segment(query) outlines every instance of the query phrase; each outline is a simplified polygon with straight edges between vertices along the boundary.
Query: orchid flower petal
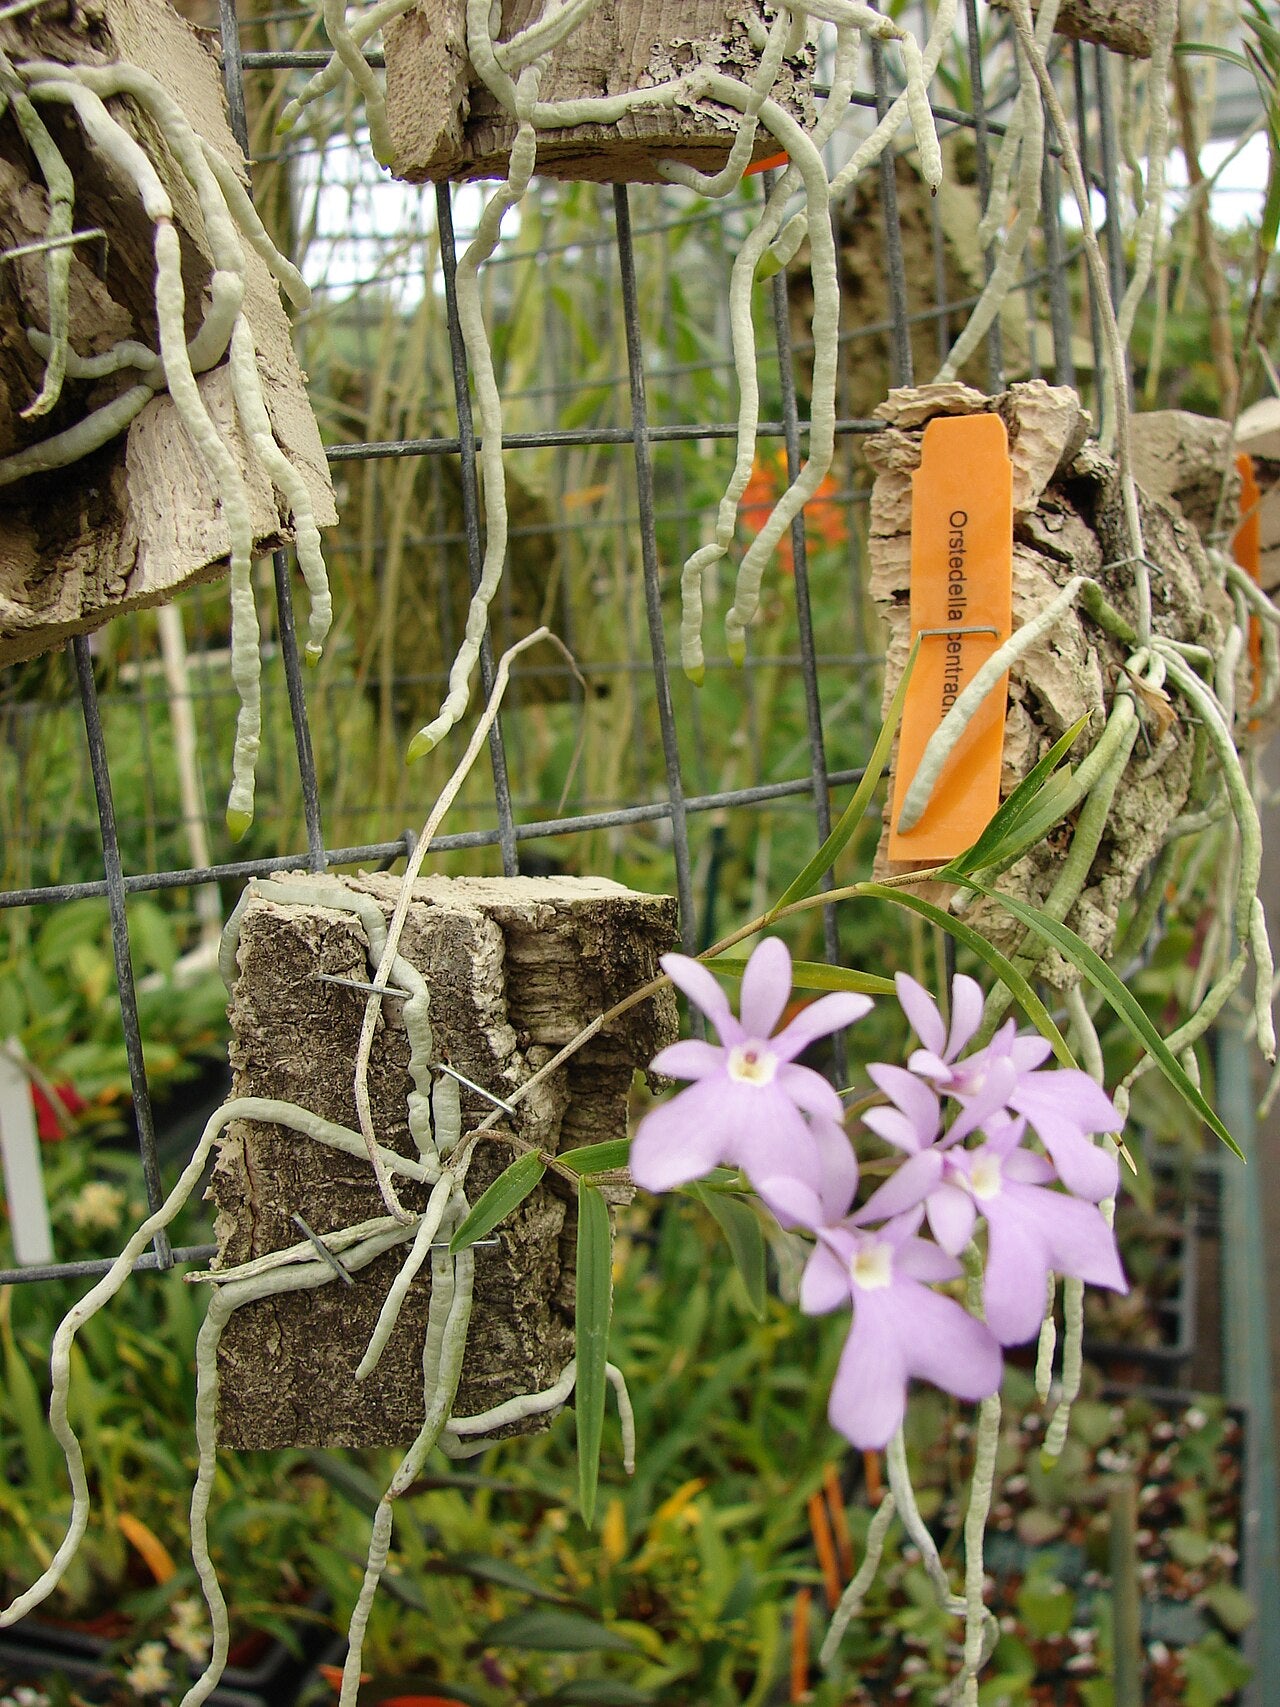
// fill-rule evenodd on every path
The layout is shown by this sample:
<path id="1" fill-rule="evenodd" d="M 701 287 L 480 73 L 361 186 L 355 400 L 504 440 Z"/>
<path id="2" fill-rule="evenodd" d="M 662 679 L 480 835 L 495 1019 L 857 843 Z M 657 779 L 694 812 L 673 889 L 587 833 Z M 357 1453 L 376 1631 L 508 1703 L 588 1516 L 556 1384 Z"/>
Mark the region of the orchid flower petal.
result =
<path id="1" fill-rule="evenodd" d="M 857 1191 L 859 1176 L 857 1155 L 843 1126 L 816 1116 L 811 1122 L 811 1131 L 819 1152 L 821 1175 L 820 1194 L 824 1218 L 827 1223 L 835 1223 L 846 1215 Z"/>
<path id="2" fill-rule="evenodd" d="M 888 1288 L 884 1294 L 864 1293 L 860 1296 L 830 1394 L 828 1416 L 832 1426 L 860 1450 L 878 1450 L 887 1445 L 901 1423 L 905 1411 L 907 1380 L 895 1313 L 882 1307 L 888 1298 Z"/>
<path id="3" fill-rule="evenodd" d="M 1091 1202 L 1099 1202 L 1116 1194 L 1119 1182 L 1118 1162 L 1114 1154 L 1102 1148 L 1081 1132 L 1068 1115 L 1063 1119 L 1042 1110 L 1033 1118 L 1033 1124 L 1063 1183 L 1072 1193 Z"/>
<path id="4" fill-rule="evenodd" d="M 784 1229 L 804 1228 L 813 1232 L 822 1226 L 826 1219 L 822 1202 L 817 1192 L 792 1174 L 778 1174 L 761 1178 L 754 1182 L 757 1195 Z"/>
<path id="5" fill-rule="evenodd" d="M 912 1237 L 898 1246 L 894 1259 L 895 1275 L 901 1275 L 914 1282 L 930 1283 L 952 1281 L 963 1273 L 960 1263 L 933 1243 L 925 1239 Z"/>
<path id="6" fill-rule="evenodd" d="M 1016 1345 L 1029 1340 L 1037 1334 L 1045 1315 L 1047 1278 L 1051 1264 L 1042 1240 L 1019 1216 L 998 1213 L 993 1202 L 987 1204 L 987 1251 L 983 1298 L 985 1319 L 990 1330 L 1002 1345 Z"/>
<path id="7" fill-rule="evenodd" d="M 689 1087 L 670 1101 L 649 1111 L 639 1124 L 631 1145 L 629 1167 L 634 1181 L 644 1189 L 655 1192 L 668 1190 L 703 1176 L 724 1159 L 726 1140 L 733 1136 L 718 1117 L 724 1103 L 719 1080 L 703 1081 Z"/>
<path id="8" fill-rule="evenodd" d="M 977 1212 L 973 1198 L 964 1189 L 944 1183 L 931 1194 L 926 1203 L 926 1211 L 930 1227 L 942 1250 L 953 1256 L 958 1256 L 972 1238 Z"/>
<path id="9" fill-rule="evenodd" d="M 893 1311 L 899 1320 L 904 1338 L 904 1353 L 909 1373 L 970 1402 L 988 1397 L 998 1389 L 1002 1374 L 1002 1360 L 999 1347 L 990 1329 L 952 1299 L 913 1282 L 906 1282 L 894 1292 Z"/>
<path id="10" fill-rule="evenodd" d="M 843 1107 L 835 1090 L 826 1079 L 811 1069 L 799 1064 L 784 1062 L 778 1065 L 775 1082 L 796 1107 L 814 1115 L 837 1121 L 842 1119 Z"/>
<path id="11" fill-rule="evenodd" d="M 909 1022 L 923 1046 L 934 1054 L 943 1055 L 947 1040 L 946 1029 L 936 1002 L 922 986 L 905 973 L 898 973 L 894 979 L 898 1000 Z"/>
<path id="12" fill-rule="evenodd" d="M 939 1184 L 944 1166 L 944 1155 L 936 1149 L 929 1149 L 909 1157 L 896 1170 L 872 1195 L 853 1218 L 858 1225 L 897 1216 L 923 1202 Z"/>
<path id="13" fill-rule="evenodd" d="M 723 1042 L 730 1046 L 742 1040 L 744 1032 L 731 1010 L 727 996 L 707 967 L 692 958 L 675 953 L 660 956 L 660 965 L 672 982 L 711 1022 Z"/>
<path id="14" fill-rule="evenodd" d="M 916 1127 L 900 1109 L 889 1107 L 875 1107 L 862 1114 L 863 1125 L 889 1143 L 909 1154 L 913 1154 L 928 1146 L 928 1141 L 922 1141 Z"/>
<path id="15" fill-rule="evenodd" d="M 954 1060 L 978 1030 L 985 1006 L 985 998 L 980 985 L 973 979 L 963 974 L 957 974 L 952 980 L 950 1029 L 947 1042 L 946 1055 L 949 1060 Z"/>
<path id="16" fill-rule="evenodd" d="M 684 1040 L 664 1048 L 653 1059 L 649 1066 L 652 1072 L 688 1080 L 700 1080 L 722 1070 L 724 1065 L 724 1051 L 716 1046 L 697 1040 Z"/>
<path id="17" fill-rule="evenodd" d="M 919 1139 L 914 1148 L 920 1148 L 934 1140 L 939 1132 L 941 1121 L 939 1098 L 932 1088 L 923 1084 L 908 1070 L 889 1064 L 873 1063 L 868 1066 L 868 1076 L 876 1086 L 911 1121 Z"/>
<path id="18" fill-rule="evenodd" d="M 792 993 L 791 956 L 785 943 L 779 937 L 766 937 L 760 941 L 749 957 L 742 976 L 739 1012 L 742 1029 L 747 1037 L 761 1040 L 770 1038 Z"/>
<path id="19" fill-rule="evenodd" d="M 799 1293 L 799 1304 L 803 1313 L 811 1315 L 825 1314 L 847 1302 L 850 1295 L 850 1280 L 848 1268 L 826 1243 L 820 1243 L 812 1250 L 802 1275 Z"/>
<path id="20" fill-rule="evenodd" d="M 791 1061 L 816 1040 L 857 1021 L 870 1011 L 872 1004 L 870 997 L 852 992 L 836 992 L 819 998 L 802 1009 L 772 1041 L 774 1052 L 782 1059 Z"/>

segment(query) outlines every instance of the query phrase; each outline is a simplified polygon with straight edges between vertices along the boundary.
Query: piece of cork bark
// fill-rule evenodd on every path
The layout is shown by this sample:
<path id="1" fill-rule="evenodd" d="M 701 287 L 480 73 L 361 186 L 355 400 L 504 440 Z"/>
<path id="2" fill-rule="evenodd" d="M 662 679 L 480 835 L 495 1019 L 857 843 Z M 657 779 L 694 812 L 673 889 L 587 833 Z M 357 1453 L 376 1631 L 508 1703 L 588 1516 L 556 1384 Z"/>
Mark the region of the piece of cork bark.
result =
<path id="1" fill-rule="evenodd" d="M 435 1055 L 504 1099 L 591 1020 L 651 977 L 676 935 L 676 903 L 601 879 L 430 879 L 418 881 L 399 950 L 429 982 Z M 230 1318 L 220 1348 L 219 1438 L 232 1447 L 406 1444 L 423 1421 L 422 1347 L 431 1282 L 426 1269 L 412 1287 L 378 1369 L 359 1385 L 352 1379 L 407 1246 L 360 1270 L 354 1287 L 334 1284 L 245 1306 Z M 355 1130 L 353 1068 L 365 997 L 357 990 L 313 980 L 317 970 L 366 981 L 370 972 L 366 934 L 355 916 L 337 909 L 256 899 L 243 912 L 232 1004 L 234 1094 L 285 1098 Z M 477 1249 L 474 1309 L 456 1414 L 469 1415 L 554 1382 L 573 1353 L 575 1212 L 572 1196 L 549 1174 L 497 1234 L 499 1247 Z M 217 1204 L 218 1268 L 297 1243 L 296 1211 L 319 1236 L 384 1213 L 369 1165 L 272 1125 L 236 1121 L 224 1139 L 210 1191 Z M 669 988 L 621 1016 L 518 1104 L 513 1131 L 547 1153 L 625 1136 L 632 1075 L 677 1035 L 675 999 Z M 406 1121 L 408 1045 L 395 1000 L 386 1000 L 368 1078 L 379 1142 L 406 1155 L 416 1154 Z M 472 1203 L 514 1156 L 509 1144 L 485 1140 L 478 1149 L 466 1183 Z M 389 918 L 399 880 L 375 875 L 334 880 L 376 898 Z M 462 1088 L 463 1130 L 474 1127 L 493 1105 Z M 402 1183 L 404 1206 L 421 1209 L 427 1188 Z"/>
<path id="2" fill-rule="evenodd" d="M 0 664 L 31 657 L 128 609 L 164 602 L 188 582 L 215 578 L 225 570 L 230 541 L 211 480 L 167 393 L 159 393 L 121 436 L 76 463 L 0 487 Z M 17 63 L 38 58 L 93 65 L 125 60 L 159 78 L 193 126 L 245 178 L 244 160 L 229 130 L 217 62 L 200 36 L 163 0 L 64 0 L 0 24 L 0 48 Z M 156 347 L 153 230 L 133 186 L 89 147 L 69 107 L 41 101 L 37 108 L 76 178 L 75 231 L 102 227 L 108 236 L 73 246 L 70 285 L 71 344 L 82 357 L 102 353 L 124 337 Z M 61 432 L 134 383 L 133 370 L 100 382 L 66 380 L 60 403 L 42 419 L 24 422 L 19 414 L 39 392 L 44 365 L 26 338 L 26 328 L 48 329 L 44 255 L 37 254 L 0 263 L 0 458 Z M 261 259 L 246 247 L 245 314 L 253 331 L 265 398 L 278 443 L 306 481 L 320 527 L 336 521 L 327 465 L 276 286 Z M 173 201 L 182 250 L 189 336 L 201 321 L 212 265 L 194 193 L 172 162 L 154 125 L 126 98 L 111 98 L 107 107 L 150 155 Z M 0 252 L 44 237 L 48 207 L 43 183 L 11 118 L 0 125 Z M 293 533 L 274 491 L 236 428 L 224 363 L 199 378 L 201 394 L 245 474 L 257 552 L 288 543 Z"/>
<path id="3" fill-rule="evenodd" d="M 889 627 L 885 682 L 885 709 L 905 667 L 909 640 L 911 477 L 918 465 L 924 425 L 936 415 L 997 411 L 1007 424 L 1013 473 L 1013 629 L 1035 619 L 1074 574 L 1088 574 L 1129 621 L 1135 619 L 1134 581 L 1116 465 L 1085 435 L 1089 423 L 1073 391 L 1035 379 L 990 398 L 957 382 L 895 391 L 877 410 L 888 430 L 866 441 L 866 456 L 877 473 L 870 504 L 870 591 Z M 1128 651 L 1081 612 L 1060 621 L 1011 668 L 1000 788 L 1003 799 L 1074 721 L 1088 716 L 1071 761 L 1077 763 L 1103 730 Z M 1119 912 L 1186 800 L 1191 778 L 1193 728 L 1177 715 L 1165 734 L 1146 728 L 1116 792 L 1108 824 L 1085 886 L 1066 921 L 1100 956 L 1109 953 Z M 1152 579 L 1153 625 L 1158 634 L 1220 650 L 1232 610 L 1195 530 L 1177 509 L 1138 493 L 1147 554 L 1161 569 Z M 996 879 L 996 889 L 1038 904 L 1047 897 L 1071 842 L 1067 823 Z M 1006 954 L 1017 948 L 1023 930 L 997 902 L 977 899 L 964 917 Z M 1041 962 L 1037 975 L 1060 987 L 1073 983 L 1079 974 L 1055 953 Z M 911 869 L 887 858 L 887 823 L 875 861 L 878 876 Z M 933 885 L 932 897 L 945 905 L 951 888 Z"/>
<path id="4" fill-rule="evenodd" d="M 1099 45 L 1130 57 L 1149 59 L 1152 55 L 1159 17 L 1159 0 L 1063 0 L 1055 21 L 1054 32 L 1063 36 Z M 1003 10 L 1008 10 L 1008 0 L 992 0 L 992 4 Z M 1032 0 L 1032 16 L 1039 14 L 1038 0 Z"/>
<path id="5" fill-rule="evenodd" d="M 385 34 L 388 115 L 395 175 L 415 182 L 504 177 L 515 126 L 470 67 L 466 47 L 465 0 L 419 0 L 411 10 L 388 25 Z M 748 34 L 748 22 L 770 23 L 773 14 L 762 0 L 615 0 L 596 8 L 554 52 L 541 85 L 540 99 L 547 102 L 614 95 L 671 80 L 695 65 L 707 64 L 748 84 L 760 60 Z M 555 178 L 609 182 L 660 182 L 658 162 L 670 158 L 711 173 L 723 166 L 741 115 L 711 101 L 696 101 L 670 109 L 638 110 L 611 126 L 595 124 L 538 132 L 537 173 Z M 772 97 L 808 126 L 812 121 L 812 53 L 808 51 L 784 63 Z M 542 0 L 503 0 L 496 40 L 507 40 L 539 15 Z M 757 160 L 778 152 L 779 146 L 761 126 L 755 151 Z"/>

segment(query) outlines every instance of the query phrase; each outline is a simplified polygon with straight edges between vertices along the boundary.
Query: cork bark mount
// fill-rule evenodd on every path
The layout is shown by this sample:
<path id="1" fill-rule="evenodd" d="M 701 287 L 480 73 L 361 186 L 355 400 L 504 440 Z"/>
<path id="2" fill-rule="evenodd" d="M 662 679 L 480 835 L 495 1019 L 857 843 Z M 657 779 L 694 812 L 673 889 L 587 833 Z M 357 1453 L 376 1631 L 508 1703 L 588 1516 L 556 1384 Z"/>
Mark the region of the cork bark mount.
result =
<path id="1" fill-rule="evenodd" d="M 1013 465 L 1013 617 L 1015 630 L 1037 617 L 1073 575 L 1086 574 L 1099 583 L 1112 605 L 1132 622 L 1135 610 L 1119 481 L 1114 463 L 1086 435 L 1089 423 L 1073 391 L 1034 380 L 991 399 L 956 382 L 893 392 L 877 411 L 889 428 L 865 443 L 876 476 L 871 498 L 871 592 L 889 626 L 884 706 L 899 681 L 908 651 L 912 473 L 919 464 L 923 427 L 935 415 L 996 410 L 1006 422 Z M 1125 647 L 1077 610 L 1067 615 L 1011 668 L 1001 787 L 1005 798 L 1060 735 L 1083 714 L 1090 718 L 1073 756 L 1077 763 L 1101 734 L 1127 654 Z M 1185 803 L 1191 782 L 1194 730 L 1177 714 L 1164 731 L 1145 727 L 1116 791 L 1107 828 L 1079 899 L 1064 921 L 1106 958 L 1120 911 Z M 1139 491 L 1146 552 L 1163 570 L 1153 581 L 1153 627 L 1158 634 L 1220 650 L 1232 612 L 1195 529 L 1178 510 Z M 1000 876 L 995 888 L 1038 905 L 1049 893 L 1071 841 L 1070 820 Z M 1024 933 L 998 903 L 979 900 L 964 916 L 1006 954 L 1014 951 Z M 1036 969 L 1050 984 L 1070 985 L 1079 974 L 1055 953 Z M 878 875 L 908 869 L 887 860 L 887 825 L 875 861 Z"/>
<path id="2" fill-rule="evenodd" d="M 504 1099 L 595 1017 L 656 973 L 658 957 L 675 938 L 675 902 L 595 879 L 431 879 L 418 881 L 399 952 L 428 980 L 435 1055 Z M 338 1283 L 245 1305 L 231 1316 L 219 1347 L 219 1438 L 233 1447 L 407 1444 L 424 1420 L 422 1350 L 431 1281 L 426 1270 L 414 1281 L 387 1349 L 374 1372 L 358 1386 L 352 1378 L 405 1251 L 399 1247 L 360 1272 L 353 1288 Z M 368 981 L 369 950 L 362 924 L 345 910 L 251 898 L 242 917 L 231 1015 L 236 1095 L 280 1097 L 354 1129 L 353 1066 L 365 999 L 359 991 L 313 979 L 317 971 Z M 555 1382 L 573 1353 L 575 1213 L 572 1194 L 550 1173 L 497 1233 L 498 1247 L 477 1249 L 474 1307 L 456 1414 L 470 1415 Z M 276 1126 L 237 1121 L 225 1137 L 210 1189 L 217 1206 L 217 1269 L 297 1243 L 296 1211 L 319 1236 L 383 1213 L 370 1166 Z M 621 1016 L 520 1101 L 510 1130 L 547 1153 L 624 1136 L 632 1074 L 678 1034 L 674 997 L 669 988 Z M 368 1077 L 375 1127 L 383 1146 L 414 1156 L 406 1115 L 408 1045 L 394 999 L 387 999 Z M 466 1181 L 472 1203 L 514 1156 L 509 1143 L 481 1140 Z M 374 897 L 389 918 L 399 885 L 389 876 L 334 880 Z M 471 1130 L 494 1106 L 463 1087 L 463 1132 Z M 402 1181 L 404 1207 L 420 1211 L 428 1189 Z M 512 1432 L 546 1426 L 542 1416 Z"/>
<path id="3" fill-rule="evenodd" d="M 388 24 L 385 34 L 388 115 L 395 175 L 415 182 L 504 176 L 515 126 L 470 67 L 466 47 L 465 0 L 418 0 L 412 10 Z M 542 84 L 539 99 L 548 102 L 610 96 L 664 82 L 703 62 L 748 82 L 759 61 L 747 24 L 770 19 L 762 0 L 606 0 L 555 50 Z M 590 124 L 539 132 L 537 171 L 547 177 L 605 182 L 659 182 L 658 161 L 671 158 L 708 173 L 724 164 L 741 115 L 701 99 L 673 109 L 635 111 L 614 125 Z M 784 63 L 773 96 L 807 126 L 812 123 L 812 50 Z M 497 39 L 506 40 L 538 16 L 542 0 L 503 0 Z M 755 157 L 776 154 L 779 146 L 761 130 Z"/>
<path id="4" fill-rule="evenodd" d="M 211 478 L 168 393 L 159 391 L 123 434 L 76 462 L 0 486 L 0 664 L 34 656 L 126 609 L 162 602 L 188 581 L 213 579 L 224 570 L 230 539 Z M 71 246 L 69 305 L 71 347 L 82 357 L 101 355 L 126 338 L 157 348 L 153 230 L 134 184 L 92 146 L 68 107 L 42 100 L 38 111 L 75 178 L 74 232 L 105 232 Z M 0 23 L 0 47 L 15 64 L 38 60 L 93 67 L 126 61 L 162 81 L 193 127 L 246 181 L 244 161 L 228 127 L 217 60 L 198 34 L 163 0 L 73 0 Z M 98 380 L 68 378 L 53 412 L 31 421 L 20 417 L 40 389 L 43 364 L 25 333 L 49 328 L 44 254 L 37 252 L 0 261 L 0 459 L 70 428 L 137 382 L 132 369 Z M 308 487 L 320 527 L 336 521 L 326 462 L 275 283 L 260 257 L 246 244 L 244 314 L 255 338 L 262 387 L 277 441 Z M 106 106 L 151 158 L 172 201 L 182 253 L 188 337 L 202 319 L 213 264 L 196 198 L 152 121 L 127 97 L 112 96 Z M 0 117 L 0 253 L 41 242 L 47 232 L 48 198 L 39 169 L 10 110 Z M 292 534 L 272 487 L 237 427 L 225 359 L 198 379 L 205 405 L 241 467 L 247 485 L 255 546 L 260 553 L 289 541 Z"/>

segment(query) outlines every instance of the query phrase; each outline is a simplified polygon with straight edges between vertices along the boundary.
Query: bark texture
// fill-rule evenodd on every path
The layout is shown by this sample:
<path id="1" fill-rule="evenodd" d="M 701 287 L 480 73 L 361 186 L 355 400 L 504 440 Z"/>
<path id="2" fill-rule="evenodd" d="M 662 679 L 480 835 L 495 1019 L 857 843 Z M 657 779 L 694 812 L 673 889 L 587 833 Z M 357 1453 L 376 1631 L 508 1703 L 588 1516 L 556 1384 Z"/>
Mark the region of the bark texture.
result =
<path id="1" fill-rule="evenodd" d="M 1132 622 L 1136 613 L 1119 481 L 1114 463 L 1085 435 L 1090 424 L 1073 391 L 1032 380 L 991 399 L 958 383 L 895 391 L 878 410 L 889 430 L 867 441 L 866 454 L 876 472 L 870 519 L 871 590 L 889 626 L 884 706 L 901 676 L 909 644 L 911 475 L 919 465 L 923 426 L 935 415 L 997 411 L 1006 422 L 1013 466 L 1013 629 L 1036 618 L 1073 575 L 1086 574 L 1101 585 L 1113 605 Z M 1128 650 L 1080 612 L 1067 615 L 1011 669 L 1001 786 L 1004 798 L 1060 735 L 1083 714 L 1090 718 L 1076 751 L 1084 754 L 1102 732 Z M 1193 728 L 1176 716 L 1165 733 L 1146 725 L 1115 796 L 1109 823 L 1080 898 L 1065 920 L 1100 956 L 1108 954 L 1120 908 L 1185 803 L 1191 779 Z M 1231 609 L 1195 531 L 1176 508 L 1139 493 L 1147 554 L 1161 569 L 1152 579 L 1153 627 L 1161 634 L 1220 651 Z M 1038 904 L 1048 895 L 1070 843 L 1070 824 L 1062 826 L 997 880 L 996 888 Z M 982 900 L 964 916 L 1006 953 L 1016 948 L 1023 932 L 997 903 Z M 1076 972 L 1055 953 L 1042 963 L 1037 974 L 1060 986 L 1076 981 Z M 887 824 L 875 862 L 879 874 L 910 869 L 887 858 Z"/>
<path id="2" fill-rule="evenodd" d="M 1159 14 L 1159 0 L 1063 0 L 1055 24 L 1055 33 L 1102 46 L 1131 57 L 1149 59 L 1152 55 Z M 1008 0 L 991 0 L 998 8 L 1007 9 Z M 1032 13 L 1039 13 L 1038 0 L 1032 0 Z"/>
<path id="3" fill-rule="evenodd" d="M 400 950 L 430 984 L 435 1055 L 504 1098 L 597 1015 L 657 973 L 657 959 L 677 936 L 674 900 L 634 893 L 604 879 L 430 879 L 418 882 Z M 357 1386 L 352 1377 L 405 1251 L 401 1247 L 360 1272 L 353 1287 L 335 1284 L 243 1307 L 228 1322 L 220 1350 L 219 1436 L 230 1447 L 407 1444 L 423 1420 L 422 1348 L 431 1281 L 425 1270 L 411 1287 L 398 1324 L 377 1371 Z M 232 1004 L 234 1093 L 284 1098 L 355 1129 L 353 1066 L 365 999 L 357 990 L 314 980 L 317 971 L 368 980 L 368 943 L 358 919 L 337 909 L 252 899 L 243 915 Z M 575 1217 L 572 1199 L 549 1174 L 496 1236 L 500 1246 L 476 1251 L 475 1304 L 456 1413 L 466 1416 L 554 1382 L 573 1351 Z M 213 1177 L 219 1255 L 214 1266 L 230 1266 L 299 1241 L 295 1212 L 320 1236 L 383 1213 L 368 1163 L 340 1154 L 276 1126 L 239 1121 L 228 1130 Z M 632 1074 L 677 1035 L 676 1004 L 670 988 L 620 1017 L 519 1104 L 512 1130 L 547 1152 L 624 1136 Z M 368 1075 L 375 1127 L 384 1146 L 415 1155 L 406 1119 L 408 1045 L 395 1000 L 386 1000 Z M 514 1157 L 508 1143 L 483 1141 L 466 1181 L 472 1202 Z M 372 875 L 340 881 L 375 897 L 389 918 L 399 887 L 395 877 Z M 462 1088 L 463 1130 L 471 1130 L 493 1105 Z M 400 1196 L 408 1208 L 422 1208 L 427 1188 L 405 1183 Z"/>
<path id="4" fill-rule="evenodd" d="M 164 602 L 187 582 L 216 578 L 225 568 L 229 537 L 209 476 L 167 393 L 159 393 L 119 438 L 77 462 L 0 488 L 0 664 L 37 655 L 127 609 Z M 127 61 L 159 78 L 194 127 L 245 178 L 245 164 L 229 129 L 217 63 L 207 42 L 162 0 L 70 0 L 0 23 L 0 47 L 15 63 L 40 58 L 76 65 Z M 133 185 L 89 147 L 70 108 L 43 101 L 37 106 L 75 178 L 74 231 L 102 228 L 107 236 L 73 246 L 70 283 L 71 344 L 81 356 L 100 354 L 125 337 L 159 347 L 154 308 L 153 230 Z M 41 420 L 23 421 L 20 413 L 39 391 L 44 366 L 26 337 L 26 328 L 49 328 L 44 255 L 35 253 L 0 264 L 0 457 L 61 432 L 133 384 L 133 371 L 97 382 L 66 380 L 60 404 Z M 245 313 L 255 335 L 263 390 L 279 444 L 306 480 L 321 527 L 336 522 L 326 462 L 275 283 L 260 258 L 246 248 Z M 173 201 L 182 250 L 189 337 L 200 323 L 212 265 L 196 199 L 150 120 L 126 98 L 112 98 L 107 106 L 151 157 Z M 42 179 L 11 115 L 0 118 L 0 252 L 42 240 L 48 203 Z M 249 489 L 255 543 L 262 553 L 291 540 L 291 530 L 270 484 L 232 424 L 231 391 L 224 363 L 198 379 L 204 400 L 239 461 Z"/>
<path id="5" fill-rule="evenodd" d="M 387 107 L 396 175 L 412 181 L 504 177 L 515 126 L 471 68 L 466 49 L 465 0 L 417 0 L 415 7 L 386 28 Z M 771 17 L 761 0 L 614 0 L 597 8 L 555 51 L 541 86 L 540 99 L 552 101 L 614 95 L 668 81 L 700 62 L 747 81 L 760 59 L 748 36 L 747 21 Z M 658 161 L 674 158 L 704 171 L 717 171 L 726 158 L 740 115 L 713 102 L 702 101 L 675 108 L 632 113 L 612 127 L 595 124 L 540 132 L 537 171 L 546 177 L 607 182 L 659 182 Z M 814 118 L 807 83 L 813 67 L 809 51 L 785 63 L 773 96 L 807 124 Z M 539 14 L 542 0 L 503 0 L 498 40 L 507 40 Z M 775 154 L 779 147 L 761 128 L 756 158 Z"/>

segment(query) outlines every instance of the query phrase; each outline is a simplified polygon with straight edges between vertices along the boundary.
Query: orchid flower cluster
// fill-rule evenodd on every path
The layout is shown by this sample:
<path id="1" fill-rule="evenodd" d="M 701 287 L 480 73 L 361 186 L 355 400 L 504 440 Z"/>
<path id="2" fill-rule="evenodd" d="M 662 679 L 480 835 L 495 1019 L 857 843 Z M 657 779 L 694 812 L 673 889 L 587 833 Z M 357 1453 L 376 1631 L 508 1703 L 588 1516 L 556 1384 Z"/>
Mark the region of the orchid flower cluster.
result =
<path id="1" fill-rule="evenodd" d="M 676 953 L 662 958 L 665 973 L 714 1026 L 720 1044 L 687 1039 L 659 1052 L 653 1070 L 692 1083 L 642 1119 L 632 1144 L 630 1170 L 641 1188 L 662 1192 L 704 1177 L 718 1166 L 738 1167 L 781 1227 L 813 1238 L 800 1289 L 800 1307 L 813 1315 L 852 1305 L 852 1323 L 829 1399 L 829 1421 L 858 1449 L 884 1448 L 903 1421 L 909 1380 L 919 1377 L 969 1402 L 987 1398 L 1001 1385 L 1003 1349 L 1035 1338 L 1045 1316 L 1051 1273 L 1118 1291 L 1127 1290 L 1113 1233 L 1098 1204 L 1114 1196 L 1119 1178 L 1114 1147 L 1099 1147 L 1093 1137 L 1119 1131 L 1120 1118 L 1103 1090 L 1082 1070 L 1044 1067 L 1051 1045 L 1006 1023 L 985 1047 L 963 1056 L 980 1025 L 984 1001 L 979 984 L 962 974 L 953 980 L 949 1026 L 932 997 L 910 976 L 897 975 L 897 997 L 920 1043 L 904 1066 L 873 1063 L 869 1078 L 887 1101 L 864 1112 L 861 1122 L 902 1156 L 894 1171 L 857 1207 L 859 1167 L 838 1094 L 822 1076 L 796 1059 L 811 1043 L 864 1017 L 872 1000 L 855 992 L 823 995 L 775 1033 L 791 994 L 791 956 L 781 939 L 765 938 L 743 971 L 739 1016 L 706 966 Z M 982 1252 L 981 1317 L 939 1289 L 963 1275 L 962 1254 Z"/>

